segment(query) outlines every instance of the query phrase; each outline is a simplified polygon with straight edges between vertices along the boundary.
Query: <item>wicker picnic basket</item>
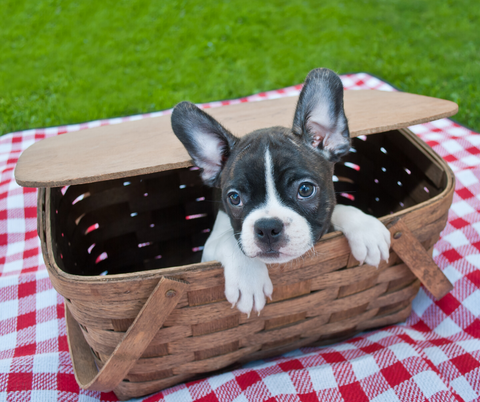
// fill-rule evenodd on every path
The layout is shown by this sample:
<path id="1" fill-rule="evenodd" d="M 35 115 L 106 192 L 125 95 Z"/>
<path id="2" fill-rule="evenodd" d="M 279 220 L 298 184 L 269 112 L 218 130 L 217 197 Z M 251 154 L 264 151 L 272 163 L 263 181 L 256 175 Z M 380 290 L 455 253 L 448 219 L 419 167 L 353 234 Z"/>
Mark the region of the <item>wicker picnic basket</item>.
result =
<path id="1" fill-rule="evenodd" d="M 405 127 L 454 114 L 458 107 L 452 102 L 409 94 L 372 91 L 352 91 L 345 94 L 345 105 L 355 148 L 335 169 L 338 202 L 356 206 L 380 218 L 392 232 L 392 248 L 389 261 L 378 268 L 359 264 L 352 257 L 346 240 L 340 232 L 328 233 L 316 246 L 314 252 L 287 264 L 270 266 L 269 271 L 274 287 L 273 299 L 258 316 L 241 314 L 225 300 L 223 271 L 218 262 L 200 263 L 201 250 L 215 219 L 212 191 L 201 183 L 198 170 L 192 168 L 190 158 L 170 129 L 169 115 L 70 133 L 36 143 L 21 155 L 15 174 L 19 184 L 38 188 L 38 229 L 45 261 L 53 286 L 65 298 L 68 338 L 76 379 L 82 388 L 104 391 L 113 390 L 120 399 L 142 396 L 174 385 L 178 383 L 255 359 L 261 359 L 307 345 L 320 345 L 344 339 L 364 330 L 404 321 L 411 311 L 411 303 L 422 283 L 438 299 L 453 288 L 431 258 L 432 249 L 446 223 L 454 189 L 454 176 L 444 161 Z M 242 104 L 210 110 L 213 115 L 236 134 L 242 135 L 256 128 L 291 124 L 296 98 L 284 98 L 253 104 Z"/>

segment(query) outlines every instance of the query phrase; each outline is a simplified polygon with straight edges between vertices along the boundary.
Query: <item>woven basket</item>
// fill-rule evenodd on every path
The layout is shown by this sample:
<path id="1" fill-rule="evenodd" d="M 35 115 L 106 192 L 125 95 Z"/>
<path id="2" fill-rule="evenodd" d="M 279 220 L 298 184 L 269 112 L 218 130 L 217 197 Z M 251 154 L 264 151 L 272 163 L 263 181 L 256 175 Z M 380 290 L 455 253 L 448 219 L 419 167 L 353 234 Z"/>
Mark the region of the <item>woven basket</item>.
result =
<path id="1" fill-rule="evenodd" d="M 132 176 L 121 174 L 119 179 L 97 181 L 75 177 L 58 184 L 70 184 L 56 187 L 40 186 L 38 205 L 38 229 L 45 261 L 54 288 L 65 297 L 68 338 L 77 381 L 83 388 L 105 391 L 113 390 L 120 399 L 142 396 L 190 379 L 252 360 L 265 358 L 307 345 L 322 345 L 350 337 L 361 331 L 403 321 L 407 318 L 421 282 L 437 297 L 441 297 L 453 288 L 431 258 L 432 248 L 445 224 L 454 189 L 454 176 L 444 161 L 407 129 L 394 130 L 352 139 L 354 150 L 335 169 L 337 202 L 356 206 L 382 220 L 392 232 L 392 248 L 389 261 L 378 268 L 358 264 L 351 255 L 346 239 L 339 231 L 325 235 L 311 253 L 293 262 L 268 266 L 274 288 L 273 299 L 258 316 L 246 317 L 225 301 L 223 269 L 218 262 L 200 263 L 201 250 L 215 219 L 212 191 L 201 184 L 198 169 L 185 167 Z M 17 171 L 17 181 L 25 183 L 23 166 L 33 159 L 27 155 Z"/>

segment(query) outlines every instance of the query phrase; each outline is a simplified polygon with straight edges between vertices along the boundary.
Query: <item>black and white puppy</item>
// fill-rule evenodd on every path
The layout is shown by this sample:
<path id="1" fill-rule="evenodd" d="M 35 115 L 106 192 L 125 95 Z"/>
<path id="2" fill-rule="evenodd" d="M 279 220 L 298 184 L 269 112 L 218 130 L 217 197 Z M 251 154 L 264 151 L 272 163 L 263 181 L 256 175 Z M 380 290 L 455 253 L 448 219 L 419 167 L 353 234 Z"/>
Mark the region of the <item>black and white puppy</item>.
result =
<path id="1" fill-rule="evenodd" d="M 224 266 L 226 299 L 242 312 L 249 314 L 253 309 L 259 313 L 265 305 L 266 298 L 271 296 L 273 289 L 266 263 L 284 263 L 299 257 L 310 250 L 331 225 L 344 233 L 357 260 L 375 266 L 389 257 L 390 233 L 377 219 L 349 206 L 336 205 L 332 179 L 334 164 L 351 149 L 348 125 L 344 111 L 342 82 L 335 73 L 327 69 L 317 69 L 309 72 L 297 104 L 292 128 L 274 127 L 257 130 L 240 138 L 234 136 L 216 120 L 189 102 L 182 102 L 174 108 L 172 116 L 173 131 L 184 145 L 197 166 L 202 169 L 201 177 L 207 185 L 220 188 L 221 194 L 221 207 L 211 234 L 205 245 L 202 261 L 218 260 Z"/>

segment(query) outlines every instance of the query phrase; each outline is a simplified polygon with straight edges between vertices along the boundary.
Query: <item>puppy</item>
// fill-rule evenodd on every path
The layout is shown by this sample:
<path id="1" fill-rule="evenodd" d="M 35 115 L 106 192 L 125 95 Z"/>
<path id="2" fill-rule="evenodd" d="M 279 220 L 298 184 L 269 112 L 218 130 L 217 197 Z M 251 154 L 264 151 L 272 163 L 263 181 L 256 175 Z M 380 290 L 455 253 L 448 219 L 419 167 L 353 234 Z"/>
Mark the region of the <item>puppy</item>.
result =
<path id="1" fill-rule="evenodd" d="M 221 206 L 211 234 L 205 244 L 202 261 L 218 260 L 224 266 L 226 299 L 248 316 L 253 309 L 259 313 L 265 305 L 267 297 L 271 297 L 273 289 L 266 264 L 287 262 L 301 256 L 313 247 L 330 226 L 345 233 L 355 259 L 377 267 L 381 259 L 388 260 L 391 233 L 377 219 L 349 206 L 337 205 L 332 180 L 334 164 L 350 150 L 350 136 L 343 103 L 343 87 L 340 78 L 329 69 L 315 69 L 308 74 L 297 104 L 292 128 L 274 127 L 256 130 L 240 138 L 236 137 L 213 118 L 189 102 L 182 102 L 175 107 L 171 117 L 173 130 L 201 171 L 201 177 L 207 185 L 219 188 L 221 195 Z"/>

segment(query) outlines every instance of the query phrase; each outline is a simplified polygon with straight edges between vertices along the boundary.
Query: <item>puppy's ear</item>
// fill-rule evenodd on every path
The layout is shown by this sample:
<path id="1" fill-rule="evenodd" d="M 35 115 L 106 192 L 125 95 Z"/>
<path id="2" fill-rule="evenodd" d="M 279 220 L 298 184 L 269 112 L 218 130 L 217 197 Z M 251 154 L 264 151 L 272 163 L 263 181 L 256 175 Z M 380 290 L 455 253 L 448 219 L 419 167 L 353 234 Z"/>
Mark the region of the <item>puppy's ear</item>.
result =
<path id="1" fill-rule="evenodd" d="M 305 141 L 313 147 L 323 153 L 329 161 L 336 162 L 350 150 L 350 138 L 347 119 L 344 112 L 343 95 L 343 86 L 339 76 L 329 69 L 322 68 L 313 70 L 308 74 L 297 104 L 292 130 L 296 135 L 303 136 Z"/>
<path id="2" fill-rule="evenodd" d="M 201 175 L 204 182 L 210 186 L 214 186 L 236 140 L 234 136 L 212 117 L 190 102 L 180 102 L 174 109 L 172 113 L 171 120 L 173 130 L 176 135 L 183 144 L 192 158 L 196 166 L 202 169 Z"/>

